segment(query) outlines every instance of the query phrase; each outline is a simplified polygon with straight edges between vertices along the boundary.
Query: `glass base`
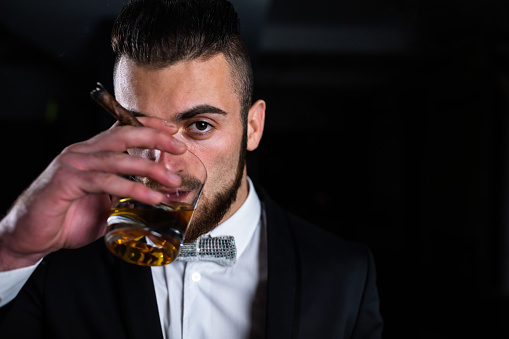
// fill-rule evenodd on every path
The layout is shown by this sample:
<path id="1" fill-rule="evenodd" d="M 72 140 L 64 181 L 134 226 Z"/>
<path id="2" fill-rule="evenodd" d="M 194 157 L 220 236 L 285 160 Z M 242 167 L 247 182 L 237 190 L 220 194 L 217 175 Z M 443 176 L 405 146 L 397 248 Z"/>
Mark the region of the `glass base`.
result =
<path id="1" fill-rule="evenodd" d="M 132 225 L 128 225 L 124 224 L 125 227 L 118 225 L 113 229 L 109 231 L 105 237 L 105 241 L 108 248 L 115 255 L 127 262 L 143 266 L 160 266 L 168 264 L 172 262 L 177 258 L 181 244 L 181 240 L 177 236 L 173 237 L 167 235 L 163 238 L 160 234 L 149 230 L 145 228 L 137 228 Z"/>

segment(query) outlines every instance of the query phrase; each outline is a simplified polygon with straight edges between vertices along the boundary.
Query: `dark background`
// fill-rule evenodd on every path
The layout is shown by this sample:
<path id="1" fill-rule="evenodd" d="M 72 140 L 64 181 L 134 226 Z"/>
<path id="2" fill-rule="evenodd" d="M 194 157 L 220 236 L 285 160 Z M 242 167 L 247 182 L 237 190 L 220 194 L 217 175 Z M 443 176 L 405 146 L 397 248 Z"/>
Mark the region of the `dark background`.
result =
<path id="1" fill-rule="evenodd" d="M 264 98 L 268 106 L 265 136 L 259 149 L 249 156 L 249 175 L 267 189 L 279 203 L 299 215 L 343 237 L 370 245 L 375 255 L 382 312 L 385 319 L 385 338 L 508 338 L 509 267 L 508 188 L 509 2 L 473 0 L 453 1 L 397 0 L 236 0 L 243 31 L 252 54 L 256 80 L 255 99 Z M 108 43 L 112 21 L 124 1 L 4 0 L 0 4 L 0 140 L 3 182 L 0 198 L 0 213 L 4 213 L 16 197 L 66 145 L 87 139 L 110 125 L 113 121 L 87 95 L 98 80 L 112 90 L 111 71 L 113 57 Z"/>

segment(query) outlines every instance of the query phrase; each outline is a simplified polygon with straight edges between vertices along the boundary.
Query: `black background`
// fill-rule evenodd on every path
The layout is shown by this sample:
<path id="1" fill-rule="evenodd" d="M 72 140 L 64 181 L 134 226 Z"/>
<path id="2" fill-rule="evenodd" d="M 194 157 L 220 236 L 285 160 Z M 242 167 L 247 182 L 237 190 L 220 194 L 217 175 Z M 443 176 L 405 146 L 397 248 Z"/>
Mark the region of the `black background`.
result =
<path id="1" fill-rule="evenodd" d="M 263 185 L 280 204 L 299 215 L 342 237 L 370 245 L 375 255 L 382 312 L 386 322 L 384 338 L 503 338 L 509 335 L 507 326 L 509 285 L 507 194 L 509 63 L 509 7 L 503 1 L 481 1 L 365 0 L 361 1 L 235 0 L 243 24 L 242 28 L 252 54 L 255 71 L 255 99 L 262 98 L 267 102 L 266 130 L 260 148 L 249 156 L 248 172 L 253 179 Z M 66 145 L 87 139 L 110 125 L 113 121 L 87 95 L 97 80 L 112 89 L 111 72 L 113 57 L 109 45 L 110 24 L 124 1 L 26 1 L 4 0 L 0 5 L 0 134 L 3 186 L 0 196 L 1 213 L 5 213 L 17 196 Z"/>

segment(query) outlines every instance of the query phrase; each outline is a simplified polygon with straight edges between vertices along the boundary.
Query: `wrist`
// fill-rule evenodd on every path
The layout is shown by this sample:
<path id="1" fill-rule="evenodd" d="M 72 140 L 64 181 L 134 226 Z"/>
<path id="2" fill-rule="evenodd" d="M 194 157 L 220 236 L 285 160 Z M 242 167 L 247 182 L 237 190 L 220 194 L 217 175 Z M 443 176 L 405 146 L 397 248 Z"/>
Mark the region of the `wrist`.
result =
<path id="1" fill-rule="evenodd" d="M 7 271 L 32 266 L 38 263 L 45 255 L 40 253 L 34 254 L 22 254 L 14 252 L 10 250 L 2 243 L 2 239 L 0 239 L 0 272 Z"/>

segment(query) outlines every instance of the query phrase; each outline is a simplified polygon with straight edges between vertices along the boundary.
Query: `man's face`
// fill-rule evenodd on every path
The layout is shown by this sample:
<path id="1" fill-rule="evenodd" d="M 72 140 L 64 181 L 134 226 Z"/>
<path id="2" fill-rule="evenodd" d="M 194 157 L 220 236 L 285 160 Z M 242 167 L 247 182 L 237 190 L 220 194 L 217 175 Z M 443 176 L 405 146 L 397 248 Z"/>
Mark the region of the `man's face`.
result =
<path id="1" fill-rule="evenodd" d="M 115 76 L 115 92 L 118 102 L 129 110 L 143 115 L 160 118 L 177 125 L 179 130 L 175 137 L 187 144 L 188 149 L 200 158 L 207 170 L 207 179 L 199 206 L 186 235 L 186 241 L 190 241 L 215 227 L 220 221 L 225 220 L 243 203 L 247 194 L 247 183 L 245 179 L 244 161 L 241 150 L 246 148 L 246 143 L 242 142 L 245 129 L 241 121 L 239 97 L 234 90 L 232 76 L 224 55 L 220 54 L 205 61 L 197 60 L 182 62 L 160 69 L 138 66 L 133 62 L 124 57 L 120 59 Z"/>

